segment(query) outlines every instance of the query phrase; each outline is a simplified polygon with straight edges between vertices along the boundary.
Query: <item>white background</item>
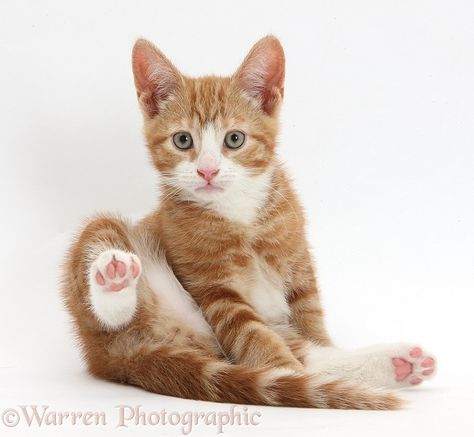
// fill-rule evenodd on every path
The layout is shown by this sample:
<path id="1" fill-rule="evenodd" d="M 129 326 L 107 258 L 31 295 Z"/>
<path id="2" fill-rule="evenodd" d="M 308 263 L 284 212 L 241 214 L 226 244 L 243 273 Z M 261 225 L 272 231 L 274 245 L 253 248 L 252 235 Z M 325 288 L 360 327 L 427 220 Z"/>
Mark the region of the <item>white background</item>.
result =
<path id="1" fill-rule="evenodd" d="M 147 410 L 222 410 L 228 407 L 168 398 L 100 381 L 87 376 L 81 364 L 58 295 L 59 264 L 71 233 L 85 217 L 96 211 L 116 211 L 139 217 L 156 204 L 156 179 L 146 155 L 130 65 L 130 51 L 136 37 L 144 36 L 155 42 L 186 75 L 231 74 L 257 39 L 271 32 L 280 37 L 287 54 L 287 75 L 280 150 L 307 210 L 309 238 L 314 249 L 330 332 L 338 344 L 347 348 L 397 340 L 419 342 L 437 355 L 440 369 L 435 381 L 403 395 L 411 401 L 405 410 L 397 412 L 342 412 L 252 407 L 262 412 L 261 425 L 252 428 L 228 427 L 225 434 L 286 435 L 292 430 L 298 435 L 447 435 L 473 435 L 472 407 L 474 399 L 473 354 L 472 350 L 474 274 L 474 5 L 472 1 L 268 1 L 134 1 L 1 1 L 0 6 L 0 278 L 0 409 L 34 403 L 50 405 L 55 410 L 90 409 L 110 412 L 109 434 L 179 435 L 179 429 L 147 427 L 114 430 L 114 404 L 145 405 Z M 94 435 L 101 428 L 61 427 L 29 430 L 45 434 Z M 7 430 L 0 422 L 0 434 L 27 435 L 25 424 Z M 199 427 L 191 435 L 216 433 L 215 428 Z"/>

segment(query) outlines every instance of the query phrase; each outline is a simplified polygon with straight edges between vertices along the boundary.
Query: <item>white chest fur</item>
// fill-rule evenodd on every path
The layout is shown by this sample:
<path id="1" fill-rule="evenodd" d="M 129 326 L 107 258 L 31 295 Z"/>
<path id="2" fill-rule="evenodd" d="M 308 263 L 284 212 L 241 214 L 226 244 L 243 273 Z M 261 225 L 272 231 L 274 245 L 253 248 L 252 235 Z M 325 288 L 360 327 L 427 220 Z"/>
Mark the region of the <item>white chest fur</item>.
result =
<path id="1" fill-rule="evenodd" d="M 289 317 L 290 312 L 289 307 L 286 301 L 284 284 L 280 276 L 262 263 L 255 261 L 250 278 L 249 297 L 252 304 L 258 313 L 267 323 L 274 324 L 278 324 L 287 322 Z"/>

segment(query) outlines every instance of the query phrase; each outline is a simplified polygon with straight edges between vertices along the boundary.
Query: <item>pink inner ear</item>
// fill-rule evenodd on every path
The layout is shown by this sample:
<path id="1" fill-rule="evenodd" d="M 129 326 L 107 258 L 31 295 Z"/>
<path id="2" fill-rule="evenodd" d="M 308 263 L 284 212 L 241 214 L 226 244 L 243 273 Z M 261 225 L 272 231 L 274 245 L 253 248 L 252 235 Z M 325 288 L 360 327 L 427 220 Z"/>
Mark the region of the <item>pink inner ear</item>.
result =
<path id="1" fill-rule="evenodd" d="M 284 91 L 285 59 L 283 50 L 279 42 L 275 37 L 270 36 L 262 39 L 254 46 L 240 67 L 236 75 L 239 81 L 240 86 L 252 97 L 259 101 L 264 111 L 271 114 L 282 98 Z"/>
<path id="2" fill-rule="evenodd" d="M 170 97 L 179 85 L 180 81 L 180 74 L 168 59 L 155 47 L 148 41 L 142 39 L 137 41 L 133 49 L 132 58 L 133 70 L 136 88 L 138 97 L 142 106 L 151 118 L 157 114 L 161 104 Z"/>

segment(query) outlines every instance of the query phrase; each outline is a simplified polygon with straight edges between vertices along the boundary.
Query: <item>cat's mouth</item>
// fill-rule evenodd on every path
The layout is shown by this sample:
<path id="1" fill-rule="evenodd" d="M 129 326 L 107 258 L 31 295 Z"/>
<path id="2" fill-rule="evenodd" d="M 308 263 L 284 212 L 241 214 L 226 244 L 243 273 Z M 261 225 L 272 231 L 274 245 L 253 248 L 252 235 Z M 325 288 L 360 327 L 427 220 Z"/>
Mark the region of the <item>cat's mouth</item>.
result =
<path id="1" fill-rule="evenodd" d="M 224 189 L 221 187 L 208 183 L 204 185 L 197 188 L 196 187 L 196 191 L 201 192 L 214 193 L 218 192 L 222 192 Z"/>

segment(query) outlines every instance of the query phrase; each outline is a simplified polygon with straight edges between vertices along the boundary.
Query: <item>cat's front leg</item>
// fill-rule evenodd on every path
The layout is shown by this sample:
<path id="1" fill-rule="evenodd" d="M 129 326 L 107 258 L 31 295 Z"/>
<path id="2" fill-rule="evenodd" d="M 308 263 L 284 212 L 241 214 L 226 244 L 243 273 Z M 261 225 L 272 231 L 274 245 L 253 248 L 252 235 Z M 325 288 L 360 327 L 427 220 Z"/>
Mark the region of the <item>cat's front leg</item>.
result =
<path id="1" fill-rule="evenodd" d="M 193 294 L 201 307 L 219 342 L 224 351 L 234 362 L 254 367 L 282 367 L 299 371 L 303 370 L 301 363 L 297 360 L 284 340 L 261 319 L 252 307 L 237 290 L 224 286 L 216 286 L 201 290 L 194 290 Z"/>
<path id="2" fill-rule="evenodd" d="M 323 310 L 321 305 L 319 291 L 317 287 L 316 278 L 310 255 L 307 249 L 304 249 L 299 256 L 295 256 L 295 260 L 292 267 L 287 298 L 290 310 L 292 324 L 304 338 L 322 346 L 331 346 L 332 342 L 327 331 L 325 326 Z"/>
<path id="3" fill-rule="evenodd" d="M 304 359 L 306 369 L 311 372 L 344 378 L 353 382 L 358 382 L 380 387 L 392 388 L 416 386 L 434 375 L 436 368 L 436 363 L 434 357 L 416 345 L 400 343 L 400 344 L 379 345 L 361 349 L 348 351 L 330 347 L 310 346 Z"/>

